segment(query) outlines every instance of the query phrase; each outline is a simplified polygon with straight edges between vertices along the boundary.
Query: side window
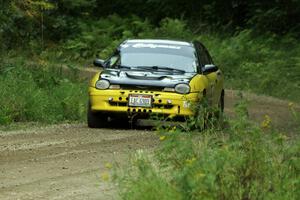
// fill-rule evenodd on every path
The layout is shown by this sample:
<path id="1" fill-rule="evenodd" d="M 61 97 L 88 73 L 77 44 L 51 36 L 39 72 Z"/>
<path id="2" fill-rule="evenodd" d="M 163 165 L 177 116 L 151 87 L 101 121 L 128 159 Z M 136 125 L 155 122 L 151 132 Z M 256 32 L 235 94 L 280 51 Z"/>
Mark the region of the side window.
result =
<path id="1" fill-rule="evenodd" d="M 208 55 L 206 49 L 200 44 L 202 43 L 196 42 L 195 44 L 197 49 L 198 59 L 199 57 L 200 66 L 201 68 L 205 66 L 204 65 L 212 63 L 211 62 L 210 57 Z"/>
<path id="2" fill-rule="evenodd" d="M 106 62 L 107 63 L 105 63 L 107 67 L 111 68 L 115 68 L 117 64 L 118 66 L 120 63 L 120 56 L 119 52 L 117 52 L 111 56 Z"/>
<path id="3" fill-rule="evenodd" d="M 201 56 L 200 54 L 201 58 L 201 61 L 203 65 L 202 67 L 204 67 L 204 65 L 209 64 L 211 64 L 209 57 L 207 53 L 207 51 L 201 44 L 200 46 L 200 52 Z"/>
<path id="4" fill-rule="evenodd" d="M 208 60 L 208 64 L 213 64 L 213 61 L 209 53 L 205 47 L 203 45 L 203 48 L 205 52 L 206 56 Z"/>
<path id="5" fill-rule="evenodd" d="M 202 65 L 200 54 L 200 47 L 198 46 L 200 46 L 198 42 L 194 42 L 194 45 L 196 50 L 196 54 L 198 62 L 199 67 L 200 67 L 201 69 Z"/>

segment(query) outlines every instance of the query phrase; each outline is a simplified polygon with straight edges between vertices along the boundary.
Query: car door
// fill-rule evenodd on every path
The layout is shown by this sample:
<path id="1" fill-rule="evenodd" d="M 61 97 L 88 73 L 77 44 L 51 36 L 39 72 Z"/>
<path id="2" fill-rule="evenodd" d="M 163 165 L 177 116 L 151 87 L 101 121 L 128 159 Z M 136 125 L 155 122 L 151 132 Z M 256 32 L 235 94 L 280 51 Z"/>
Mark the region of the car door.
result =
<path id="1" fill-rule="evenodd" d="M 223 88 L 223 75 L 220 69 L 217 70 L 217 71 L 209 73 L 206 75 L 209 80 L 210 80 L 212 97 L 212 104 L 214 105 L 218 105 L 220 98 L 221 93 Z M 208 61 L 208 64 L 213 64 L 214 66 L 214 63 L 209 53 L 206 48 L 202 45 L 201 45 L 203 49 L 204 54 Z"/>
<path id="2" fill-rule="evenodd" d="M 198 59 L 199 59 L 200 71 L 202 74 L 202 76 L 205 76 L 209 83 L 207 88 L 206 89 L 206 96 L 209 103 L 211 105 L 215 103 L 214 100 L 214 92 L 216 80 L 217 78 L 216 73 L 203 74 L 202 71 L 205 65 L 210 64 L 212 64 L 212 61 L 210 57 L 207 53 L 207 51 L 203 45 L 199 42 L 195 42 L 195 45 L 197 49 Z"/>
<path id="3" fill-rule="evenodd" d="M 213 93 L 213 101 L 215 105 L 218 105 L 221 95 L 223 88 L 224 81 L 224 77 L 222 72 L 219 68 L 217 71 L 210 74 L 210 76 L 213 76 L 214 81 L 215 81 Z M 214 63 L 208 51 L 206 49 L 207 56 L 208 56 L 211 63 L 211 64 L 215 64 Z"/>

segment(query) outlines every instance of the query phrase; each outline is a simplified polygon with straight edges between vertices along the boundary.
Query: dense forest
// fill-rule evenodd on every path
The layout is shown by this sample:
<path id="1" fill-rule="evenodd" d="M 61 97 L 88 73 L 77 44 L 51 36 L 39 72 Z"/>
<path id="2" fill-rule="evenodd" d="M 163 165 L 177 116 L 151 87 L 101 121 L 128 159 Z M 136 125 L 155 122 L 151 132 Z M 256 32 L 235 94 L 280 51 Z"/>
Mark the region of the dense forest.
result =
<path id="1" fill-rule="evenodd" d="M 245 29 L 252 29 L 257 35 L 271 33 L 282 35 L 290 34 L 295 37 L 299 37 L 300 27 L 300 1 L 296 0 L 274 0 L 264 1 L 252 0 L 248 1 L 236 0 L 190 0 L 186 1 L 170 0 L 130 0 L 126 1 L 120 0 L 111 1 L 105 0 L 65 0 L 61 1 L 55 0 L 26 0 L 22 1 L 14 0 L 2 0 L 1 7 L 0 20 L 1 24 L 0 35 L 2 39 L 1 45 L 5 48 L 9 48 L 20 47 L 20 45 L 26 46 L 33 40 L 41 40 L 46 41 L 46 46 L 53 43 L 62 42 L 76 36 L 82 32 L 82 23 L 92 28 L 101 29 L 97 23 L 99 19 L 114 15 L 126 18 L 138 17 L 142 21 L 146 21 L 154 26 L 159 26 L 163 19 L 167 18 L 185 20 L 188 26 L 194 34 L 208 33 L 215 32 L 230 35 L 235 34 Z"/>

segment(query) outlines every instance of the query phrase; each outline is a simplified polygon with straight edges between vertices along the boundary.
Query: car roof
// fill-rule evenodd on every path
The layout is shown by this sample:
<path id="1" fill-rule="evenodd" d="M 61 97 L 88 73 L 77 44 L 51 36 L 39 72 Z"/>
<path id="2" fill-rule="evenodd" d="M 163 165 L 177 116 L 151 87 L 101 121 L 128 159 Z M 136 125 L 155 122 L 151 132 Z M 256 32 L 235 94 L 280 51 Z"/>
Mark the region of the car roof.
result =
<path id="1" fill-rule="evenodd" d="M 174 45 L 191 46 L 192 46 L 192 44 L 188 42 L 182 41 L 173 40 L 161 39 L 130 39 L 128 40 L 127 40 L 123 43 L 148 43 L 161 44 Z"/>

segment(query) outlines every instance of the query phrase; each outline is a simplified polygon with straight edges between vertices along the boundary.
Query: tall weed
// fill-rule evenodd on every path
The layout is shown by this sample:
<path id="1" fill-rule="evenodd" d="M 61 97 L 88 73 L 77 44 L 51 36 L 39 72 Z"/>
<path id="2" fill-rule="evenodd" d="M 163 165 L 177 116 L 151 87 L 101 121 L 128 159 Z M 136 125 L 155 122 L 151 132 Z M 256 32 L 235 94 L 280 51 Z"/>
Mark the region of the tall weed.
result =
<path id="1" fill-rule="evenodd" d="M 132 160 L 131 164 L 128 168 L 117 171 L 116 179 L 120 185 L 120 194 L 123 199 L 157 199 L 156 193 L 160 199 L 281 199 L 296 199 L 300 196 L 298 191 L 299 183 L 299 150 L 300 145 L 298 135 L 291 139 L 279 132 L 270 128 L 261 128 L 249 121 L 247 115 L 246 104 L 243 102 L 237 105 L 238 120 L 231 121 L 229 128 L 222 131 L 211 128 L 200 133 L 194 132 L 183 132 L 173 129 L 166 131 L 160 131 L 159 136 L 161 143 L 154 155 L 138 152 Z M 170 190 L 174 196 L 170 195 Z"/>

